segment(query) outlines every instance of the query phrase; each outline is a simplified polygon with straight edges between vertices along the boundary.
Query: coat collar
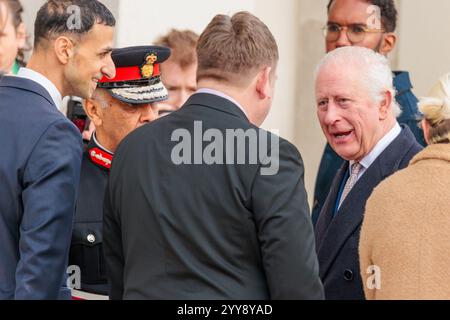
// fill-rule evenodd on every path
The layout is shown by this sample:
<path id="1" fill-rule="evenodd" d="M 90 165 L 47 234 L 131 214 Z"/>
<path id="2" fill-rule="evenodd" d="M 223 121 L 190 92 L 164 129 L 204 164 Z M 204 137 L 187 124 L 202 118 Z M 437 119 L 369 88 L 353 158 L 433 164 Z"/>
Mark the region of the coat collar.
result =
<path id="1" fill-rule="evenodd" d="M 196 105 L 214 109 L 240 118 L 245 121 L 249 122 L 248 118 L 244 113 L 239 107 L 229 100 L 219 96 L 213 94 L 205 93 L 196 93 L 190 97 L 186 103 L 184 107 L 188 107 L 191 105 Z"/>
<path id="2" fill-rule="evenodd" d="M 94 132 L 86 150 L 88 158 L 92 163 L 101 168 L 105 170 L 110 171 L 111 166 L 114 154 L 103 147 L 98 143 Z"/>
<path id="3" fill-rule="evenodd" d="M 397 96 L 401 95 L 405 92 L 411 90 L 413 87 L 411 82 L 410 79 L 409 73 L 404 71 L 397 71 L 395 72 L 394 73 L 394 80 L 393 78 L 394 85 L 397 91 Z"/>
<path id="4" fill-rule="evenodd" d="M 52 105 L 58 108 L 55 104 L 48 91 L 43 87 L 39 84 L 34 81 L 27 79 L 14 76 L 4 76 L 0 78 L 0 87 L 9 87 L 18 89 L 23 90 L 30 91 L 42 97 L 46 100 Z"/>
<path id="5" fill-rule="evenodd" d="M 316 239 L 320 269 L 320 275 L 322 279 L 326 276 L 333 262 L 344 244 L 360 226 L 362 222 L 366 202 L 375 187 L 384 179 L 400 169 L 404 158 L 415 144 L 415 139 L 412 133 L 408 127 L 402 125 L 402 132 L 384 151 L 367 170 L 357 183 L 344 201 L 336 216 L 333 219 L 333 212 L 340 184 L 349 165 L 348 161 L 345 162 L 334 179 L 330 192 L 323 208 L 316 226 Z"/>
<path id="6" fill-rule="evenodd" d="M 56 86 L 52 81 L 42 74 L 32 69 L 26 68 L 25 67 L 19 69 L 17 76 L 23 78 L 31 80 L 42 86 L 48 92 L 52 99 L 55 105 L 60 109 L 61 107 L 63 97 L 62 97 L 61 93 Z"/>
<path id="7" fill-rule="evenodd" d="M 429 160 L 439 160 L 443 161 L 450 162 L 450 144 L 446 143 L 442 143 L 444 144 L 434 144 L 430 145 L 421 152 L 415 156 L 411 162 L 411 165 L 415 165 L 420 162 L 422 161 Z"/>

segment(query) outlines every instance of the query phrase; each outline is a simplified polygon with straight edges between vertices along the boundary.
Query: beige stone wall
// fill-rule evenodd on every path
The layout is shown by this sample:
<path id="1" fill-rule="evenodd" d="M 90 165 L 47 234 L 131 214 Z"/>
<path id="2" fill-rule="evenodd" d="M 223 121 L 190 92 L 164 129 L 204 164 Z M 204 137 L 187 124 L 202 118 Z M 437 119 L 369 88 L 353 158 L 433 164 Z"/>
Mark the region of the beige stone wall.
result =
<path id="1" fill-rule="evenodd" d="M 312 202 L 315 180 L 321 156 L 325 145 L 325 139 L 319 124 L 317 120 L 315 103 L 313 74 L 317 63 L 325 53 L 325 46 L 321 28 L 326 24 L 326 10 L 327 0 L 301 0 L 298 13 L 297 11 L 298 20 L 296 26 L 301 31 L 297 40 L 297 56 L 298 62 L 296 66 L 297 82 L 297 90 L 295 91 L 296 107 L 292 118 L 295 123 L 295 138 L 294 142 L 302 153 L 305 165 L 305 182 L 311 204 Z"/>
<path id="2" fill-rule="evenodd" d="M 442 74 L 450 72 L 450 26 L 449 21 L 450 5 L 450 1 L 446 0 L 399 0 L 399 6 L 400 18 L 398 31 L 399 39 L 397 68 L 410 71 L 415 91 L 418 96 L 426 95 L 432 86 Z"/>

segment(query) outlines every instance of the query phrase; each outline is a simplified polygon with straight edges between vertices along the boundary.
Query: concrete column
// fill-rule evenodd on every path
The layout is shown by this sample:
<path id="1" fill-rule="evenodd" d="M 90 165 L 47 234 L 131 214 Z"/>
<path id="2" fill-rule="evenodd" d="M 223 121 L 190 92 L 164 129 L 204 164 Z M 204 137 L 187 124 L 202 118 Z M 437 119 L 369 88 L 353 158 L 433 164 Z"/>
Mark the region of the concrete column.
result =
<path id="1" fill-rule="evenodd" d="M 414 91 L 418 97 L 426 95 L 436 81 L 444 74 L 450 71 L 450 55 L 448 49 L 450 49 L 450 29 L 448 26 L 448 12 L 450 12 L 450 1 L 446 0 L 431 0 L 427 1 L 419 0 L 400 0 L 398 9 L 400 13 L 399 26 L 398 69 L 410 71 L 412 82 L 415 88 Z"/>
<path id="2" fill-rule="evenodd" d="M 297 22 L 296 27 L 299 31 L 299 35 L 296 43 L 297 50 L 296 61 L 298 62 L 296 67 L 297 87 L 295 93 L 295 114 L 293 118 L 295 142 L 302 154 L 305 165 L 305 182 L 311 204 L 312 204 L 315 182 L 319 164 L 325 145 L 325 139 L 319 124 L 316 113 L 315 97 L 314 72 L 316 66 L 319 61 L 325 54 L 325 42 L 322 32 L 322 28 L 325 24 L 327 19 L 326 10 L 327 0 L 318 0 L 314 1 L 306 0 L 300 0 L 297 15 Z"/>

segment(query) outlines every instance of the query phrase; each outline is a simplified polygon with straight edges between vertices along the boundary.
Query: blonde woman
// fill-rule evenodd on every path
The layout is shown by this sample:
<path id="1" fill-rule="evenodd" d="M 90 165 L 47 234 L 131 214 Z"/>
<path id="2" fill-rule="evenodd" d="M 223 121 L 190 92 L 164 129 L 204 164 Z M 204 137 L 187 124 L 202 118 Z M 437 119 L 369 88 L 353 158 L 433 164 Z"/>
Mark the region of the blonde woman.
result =
<path id="1" fill-rule="evenodd" d="M 422 124 L 428 146 L 412 160 L 409 167 L 390 177 L 377 187 L 368 201 L 360 241 L 360 264 L 366 299 L 450 299 L 450 73 L 439 80 L 428 97 L 421 100 L 419 107 L 424 116 Z"/>

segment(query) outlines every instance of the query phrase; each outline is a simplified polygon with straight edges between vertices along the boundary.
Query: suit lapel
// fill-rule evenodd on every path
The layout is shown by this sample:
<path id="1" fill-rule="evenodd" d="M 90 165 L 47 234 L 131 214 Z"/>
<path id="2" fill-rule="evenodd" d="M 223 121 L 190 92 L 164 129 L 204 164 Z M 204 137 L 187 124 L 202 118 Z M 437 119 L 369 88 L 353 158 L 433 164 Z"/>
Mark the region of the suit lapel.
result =
<path id="1" fill-rule="evenodd" d="M 325 237 L 328 228 L 333 220 L 333 215 L 341 183 L 343 179 L 348 168 L 348 162 L 345 162 L 338 171 L 334 180 L 331 187 L 330 192 L 325 202 L 315 228 L 316 244 L 316 248 L 319 250 Z"/>
<path id="2" fill-rule="evenodd" d="M 354 187 L 344 201 L 336 216 L 332 218 L 333 212 L 343 175 L 348 168 L 348 162 L 342 167 L 334 182 L 328 198 L 327 199 L 316 228 L 317 236 L 318 256 L 320 268 L 320 275 L 322 279 L 326 276 L 333 262 L 348 239 L 361 225 L 363 218 L 366 202 L 375 187 L 383 180 L 401 168 L 401 164 L 403 159 L 415 142 L 415 138 L 407 127 L 403 127 L 402 133 L 392 142 L 367 170 Z"/>
<path id="3" fill-rule="evenodd" d="M 320 268 L 320 276 L 324 278 L 332 263 L 347 240 L 361 224 L 366 201 L 369 197 L 372 191 L 381 180 L 381 174 L 380 161 L 375 161 L 372 165 L 358 181 L 345 200 L 334 218 L 331 222 L 323 237 L 323 241 L 318 253 Z M 337 194 L 338 190 L 333 192 Z"/>

